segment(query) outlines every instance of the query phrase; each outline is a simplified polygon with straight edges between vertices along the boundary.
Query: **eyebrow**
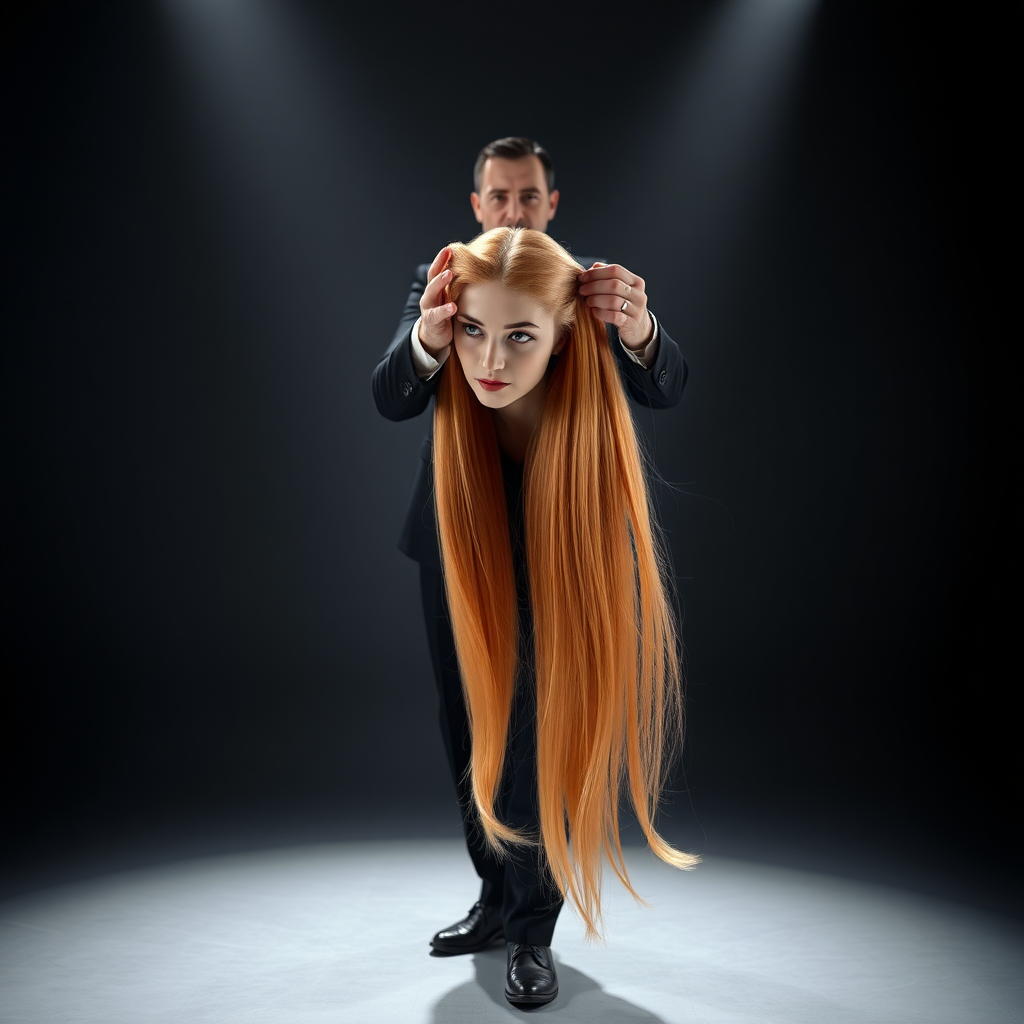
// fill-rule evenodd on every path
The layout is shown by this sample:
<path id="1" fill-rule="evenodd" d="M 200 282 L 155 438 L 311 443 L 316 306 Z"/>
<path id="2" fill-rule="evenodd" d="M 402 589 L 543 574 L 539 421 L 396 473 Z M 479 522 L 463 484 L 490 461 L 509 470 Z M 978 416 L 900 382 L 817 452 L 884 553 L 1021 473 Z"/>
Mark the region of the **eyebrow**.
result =
<path id="1" fill-rule="evenodd" d="M 524 327 L 532 327 L 539 330 L 539 326 L 531 322 L 525 321 L 514 323 L 506 324 L 503 329 L 516 329 Z M 459 313 L 458 317 L 481 327 L 485 326 L 483 322 L 468 314 L 463 313 Z"/>

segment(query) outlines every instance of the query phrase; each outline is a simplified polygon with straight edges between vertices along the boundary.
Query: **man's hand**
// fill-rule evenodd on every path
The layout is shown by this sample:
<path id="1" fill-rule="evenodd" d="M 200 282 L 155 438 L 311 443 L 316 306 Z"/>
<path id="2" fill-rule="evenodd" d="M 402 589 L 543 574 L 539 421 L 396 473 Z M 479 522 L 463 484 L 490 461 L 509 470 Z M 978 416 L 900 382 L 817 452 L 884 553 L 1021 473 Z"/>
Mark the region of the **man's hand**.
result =
<path id="1" fill-rule="evenodd" d="M 447 301 L 446 288 L 453 276 L 446 267 L 451 255 L 449 247 L 445 246 L 437 255 L 428 270 L 428 282 L 419 301 L 421 319 L 419 327 L 419 339 L 427 353 L 437 359 L 451 343 L 453 338 L 451 319 L 456 310 L 455 304 Z"/>
<path id="2" fill-rule="evenodd" d="M 586 302 L 597 319 L 617 327 L 621 341 L 628 349 L 641 352 L 654 336 L 654 323 L 648 313 L 644 281 L 621 266 L 613 264 L 594 263 L 592 267 L 579 275 L 579 292 L 586 297 Z"/>

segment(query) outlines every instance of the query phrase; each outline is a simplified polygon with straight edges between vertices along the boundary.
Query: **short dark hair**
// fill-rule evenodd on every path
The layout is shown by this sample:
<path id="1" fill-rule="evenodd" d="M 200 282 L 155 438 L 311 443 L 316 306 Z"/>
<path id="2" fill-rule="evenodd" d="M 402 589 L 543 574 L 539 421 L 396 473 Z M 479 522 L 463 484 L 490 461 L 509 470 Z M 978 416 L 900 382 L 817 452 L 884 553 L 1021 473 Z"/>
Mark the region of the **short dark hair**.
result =
<path id="1" fill-rule="evenodd" d="M 543 167 L 549 193 L 554 190 L 555 173 L 551 157 L 544 147 L 529 138 L 521 137 L 506 137 L 490 142 L 481 149 L 474 166 L 474 184 L 476 192 L 480 192 L 484 165 L 489 158 L 518 159 L 533 155 L 538 157 Z"/>

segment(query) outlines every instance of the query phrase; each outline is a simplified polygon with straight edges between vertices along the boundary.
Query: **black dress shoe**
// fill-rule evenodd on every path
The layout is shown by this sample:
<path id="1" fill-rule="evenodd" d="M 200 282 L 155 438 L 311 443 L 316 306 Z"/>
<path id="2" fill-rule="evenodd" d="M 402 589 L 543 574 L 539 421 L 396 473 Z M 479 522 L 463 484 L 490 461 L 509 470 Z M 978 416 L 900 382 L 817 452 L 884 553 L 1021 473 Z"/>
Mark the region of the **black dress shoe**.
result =
<path id="1" fill-rule="evenodd" d="M 516 1006 L 535 1006 L 545 1004 L 553 1000 L 558 995 L 558 980 L 550 947 L 544 946 L 509 942 L 507 949 L 507 968 L 505 994 L 508 1001 Z"/>
<path id="2" fill-rule="evenodd" d="M 471 953 L 485 949 L 503 938 L 503 930 L 500 907 L 490 906 L 477 902 L 470 910 L 466 918 L 437 933 L 429 944 L 437 951 L 451 955 Z"/>

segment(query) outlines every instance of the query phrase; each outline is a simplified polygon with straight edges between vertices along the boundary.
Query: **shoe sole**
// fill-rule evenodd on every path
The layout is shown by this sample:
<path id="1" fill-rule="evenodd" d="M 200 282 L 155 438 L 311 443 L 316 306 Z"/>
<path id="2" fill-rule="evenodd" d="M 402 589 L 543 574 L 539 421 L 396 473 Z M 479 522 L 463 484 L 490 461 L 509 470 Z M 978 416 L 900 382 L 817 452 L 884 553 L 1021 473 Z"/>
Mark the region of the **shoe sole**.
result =
<path id="1" fill-rule="evenodd" d="M 450 955 L 454 955 L 467 954 L 486 950 L 500 943 L 504 945 L 505 941 L 503 935 L 498 935 L 484 943 L 482 943 L 472 946 L 452 946 L 431 942 L 430 946 L 433 950 Z"/>
<path id="2" fill-rule="evenodd" d="M 515 1006 L 532 1006 L 543 1005 L 552 1001 L 557 997 L 558 993 L 557 988 L 552 994 L 543 996 L 513 996 L 506 988 L 505 995 L 508 1002 Z"/>

